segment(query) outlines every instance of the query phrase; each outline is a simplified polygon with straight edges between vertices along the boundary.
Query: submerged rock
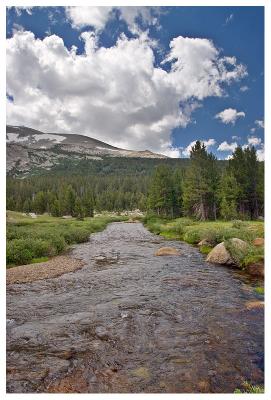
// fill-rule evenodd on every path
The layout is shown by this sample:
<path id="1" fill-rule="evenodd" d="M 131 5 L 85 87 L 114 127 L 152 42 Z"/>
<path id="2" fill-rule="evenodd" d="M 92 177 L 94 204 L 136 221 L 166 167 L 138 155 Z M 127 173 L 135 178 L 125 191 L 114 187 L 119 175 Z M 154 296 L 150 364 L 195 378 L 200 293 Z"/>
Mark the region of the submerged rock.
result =
<path id="1" fill-rule="evenodd" d="M 176 255 L 180 255 L 181 253 L 178 249 L 171 247 L 162 247 L 156 251 L 155 256 L 167 256 Z"/>

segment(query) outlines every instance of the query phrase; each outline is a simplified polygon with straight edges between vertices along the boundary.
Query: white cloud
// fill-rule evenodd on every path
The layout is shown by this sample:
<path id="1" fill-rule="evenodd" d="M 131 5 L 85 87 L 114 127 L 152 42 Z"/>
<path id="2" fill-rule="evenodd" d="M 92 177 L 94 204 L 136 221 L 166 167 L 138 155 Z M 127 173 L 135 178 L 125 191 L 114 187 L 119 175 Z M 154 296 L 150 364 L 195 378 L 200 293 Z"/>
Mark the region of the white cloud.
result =
<path id="1" fill-rule="evenodd" d="M 226 141 L 223 142 L 219 145 L 217 149 L 219 151 L 232 152 L 236 149 L 237 145 L 238 147 L 237 142 L 229 143 Z"/>
<path id="2" fill-rule="evenodd" d="M 234 136 L 236 135 L 232 136 L 232 139 L 235 140 L 239 140 L 242 138 L 239 136 Z"/>
<path id="3" fill-rule="evenodd" d="M 251 128 L 250 131 L 252 133 L 254 133 L 256 130 L 256 128 Z"/>
<path id="4" fill-rule="evenodd" d="M 245 85 L 243 86 L 241 86 L 240 89 L 241 92 L 245 92 L 249 90 L 249 87 Z"/>
<path id="5" fill-rule="evenodd" d="M 228 25 L 229 23 L 233 21 L 234 17 L 234 14 L 230 14 L 227 18 L 226 16 L 225 24 L 223 25 Z"/>
<path id="6" fill-rule="evenodd" d="M 257 156 L 259 161 L 264 161 L 265 159 L 265 157 L 264 148 L 260 148 L 262 149 L 258 149 L 256 152 Z"/>
<path id="7" fill-rule="evenodd" d="M 264 121 L 262 120 L 255 120 L 255 124 L 256 124 L 258 128 L 263 128 L 264 130 Z"/>
<path id="8" fill-rule="evenodd" d="M 86 32 L 81 34 L 85 49 L 83 54 L 77 54 L 75 45 L 70 50 L 66 48 L 62 39 L 55 35 L 46 37 L 42 40 L 35 38 L 33 33 L 25 31 L 17 31 L 7 42 L 7 92 L 14 98 L 14 102 L 7 101 L 7 121 L 11 124 L 28 126 L 48 132 L 81 133 L 124 148 L 143 150 L 146 149 L 176 156 L 180 150 L 172 147 L 171 130 L 179 126 L 184 127 L 191 121 L 191 113 L 200 105 L 200 101 L 209 96 L 223 96 L 221 85 L 228 84 L 241 78 L 246 68 L 239 66 L 234 58 L 228 72 L 228 61 L 221 57 L 212 42 L 206 39 L 195 39 L 179 37 L 171 41 L 170 48 L 166 61 L 170 63 L 170 71 L 166 71 L 159 66 L 155 66 L 153 43 L 143 33 L 133 40 L 121 35 L 116 44 L 109 48 L 98 47 L 96 33 Z"/>
<path id="9" fill-rule="evenodd" d="M 237 119 L 241 117 L 245 117 L 245 113 L 242 111 L 238 112 L 236 109 L 228 108 L 221 112 L 217 114 L 216 114 L 215 118 L 218 119 L 219 119 L 225 124 L 230 124 L 234 125 Z"/>
<path id="10" fill-rule="evenodd" d="M 74 28 L 79 29 L 84 27 L 91 26 L 97 31 L 100 31 L 104 29 L 106 24 L 110 18 L 116 17 L 116 13 L 118 12 L 121 20 L 125 21 L 128 27 L 131 32 L 138 35 L 142 32 L 139 26 L 139 21 L 144 28 L 153 25 L 158 25 L 158 17 L 160 13 L 160 7 L 152 7 L 146 6 L 142 7 L 138 6 L 131 6 L 127 7 L 123 6 L 75 6 L 71 7 L 65 7 L 66 16 Z"/>
<path id="11" fill-rule="evenodd" d="M 193 141 L 181 152 L 184 157 L 189 157 L 190 155 L 190 151 L 191 151 L 193 146 L 196 144 L 196 140 L 194 141 Z M 215 139 L 211 138 L 212 139 L 204 140 L 200 140 L 202 144 L 203 142 L 205 146 L 208 151 L 208 148 L 215 145 L 216 143 Z"/>
<path id="12" fill-rule="evenodd" d="M 65 9 L 68 20 L 69 20 L 74 28 L 80 29 L 87 26 L 91 26 L 98 30 L 102 30 L 105 26 L 110 17 L 113 8 L 111 6 L 89 7 L 90 6 L 82 7 L 84 6 L 76 7 L 66 7 Z"/>
<path id="13" fill-rule="evenodd" d="M 260 145 L 262 141 L 261 138 L 252 136 L 253 137 L 248 137 L 248 144 L 254 146 L 258 146 Z"/>
<path id="14" fill-rule="evenodd" d="M 32 11 L 33 7 L 25 6 L 15 6 L 14 8 L 17 15 L 19 16 L 21 15 L 24 10 L 27 14 L 32 15 Z M 9 7 L 7 8 L 11 8 L 13 7 Z"/>

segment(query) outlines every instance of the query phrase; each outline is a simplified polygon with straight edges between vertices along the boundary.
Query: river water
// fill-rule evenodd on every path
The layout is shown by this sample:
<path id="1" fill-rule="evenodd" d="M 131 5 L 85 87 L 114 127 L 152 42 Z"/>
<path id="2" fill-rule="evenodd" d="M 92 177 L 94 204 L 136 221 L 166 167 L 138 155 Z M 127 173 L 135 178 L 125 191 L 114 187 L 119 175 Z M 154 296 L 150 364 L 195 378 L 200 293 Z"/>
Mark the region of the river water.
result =
<path id="1" fill-rule="evenodd" d="M 7 392 L 97 393 L 102 392 L 116 393 L 128 392 L 163 393 L 232 392 L 246 380 L 254 384 L 263 384 L 263 309 L 247 307 L 247 303 L 257 299 L 252 282 L 244 275 L 226 267 L 206 263 L 197 249 L 182 242 L 168 241 L 147 231 L 141 223 L 112 223 L 102 232 L 91 235 L 89 242 L 75 246 L 70 255 L 84 260 L 86 264 L 81 270 L 54 278 L 26 284 L 10 284 L 7 289 Z M 158 257 L 153 254 L 161 246 L 173 246 L 181 251 L 181 255 Z"/>

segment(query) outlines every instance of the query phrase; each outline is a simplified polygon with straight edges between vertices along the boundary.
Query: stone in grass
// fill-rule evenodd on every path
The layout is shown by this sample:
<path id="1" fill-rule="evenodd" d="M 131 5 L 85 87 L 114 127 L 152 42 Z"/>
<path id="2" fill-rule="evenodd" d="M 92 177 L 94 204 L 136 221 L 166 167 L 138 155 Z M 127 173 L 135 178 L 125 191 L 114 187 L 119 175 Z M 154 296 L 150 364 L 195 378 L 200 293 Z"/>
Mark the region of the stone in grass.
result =
<path id="1" fill-rule="evenodd" d="M 181 255 L 181 253 L 178 249 L 171 247 L 162 247 L 156 251 L 155 256 L 174 256 Z"/>
<path id="2" fill-rule="evenodd" d="M 229 252 L 226 248 L 224 242 L 223 242 L 215 246 L 208 255 L 206 261 L 212 263 L 227 265 L 232 265 L 234 266 L 236 264 L 234 260 L 231 256 Z M 231 239 L 230 240 L 231 244 L 239 250 L 244 251 L 248 248 L 248 244 L 244 241 L 238 238 L 233 238 Z"/>
<path id="3" fill-rule="evenodd" d="M 253 245 L 258 247 L 259 246 L 264 246 L 264 238 L 255 238 L 253 242 Z"/>

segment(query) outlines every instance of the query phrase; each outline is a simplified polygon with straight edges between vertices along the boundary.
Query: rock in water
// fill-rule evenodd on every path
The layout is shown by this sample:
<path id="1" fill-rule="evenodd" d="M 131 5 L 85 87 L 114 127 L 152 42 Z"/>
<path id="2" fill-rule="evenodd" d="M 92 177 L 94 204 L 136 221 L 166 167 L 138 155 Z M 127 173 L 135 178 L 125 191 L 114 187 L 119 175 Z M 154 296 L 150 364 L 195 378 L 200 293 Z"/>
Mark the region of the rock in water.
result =
<path id="1" fill-rule="evenodd" d="M 171 247 L 163 247 L 159 249 L 156 251 L 155 256 L 166 256 L 179 255 L 182 253 L 179 250 Z"/>

